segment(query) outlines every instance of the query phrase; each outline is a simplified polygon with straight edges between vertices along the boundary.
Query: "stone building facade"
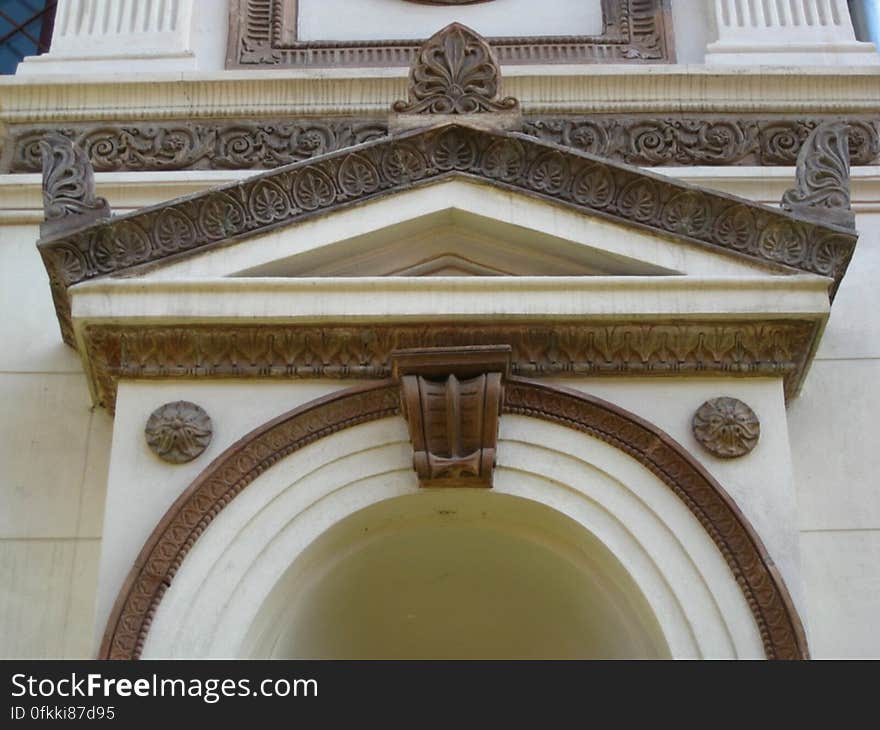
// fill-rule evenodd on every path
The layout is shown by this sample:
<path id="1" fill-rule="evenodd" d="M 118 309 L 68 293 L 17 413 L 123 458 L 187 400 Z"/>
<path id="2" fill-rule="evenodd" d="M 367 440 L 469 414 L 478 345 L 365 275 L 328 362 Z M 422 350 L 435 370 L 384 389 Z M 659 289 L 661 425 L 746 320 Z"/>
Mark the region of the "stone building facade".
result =
<path id="1" fill-rule="evenodd" d="M 880 515 L 878 431 L 880 356 L 880 55 L 857 35 L 844 0 L 485 0 L 481 2 L 377 0 L 59 0 L 50 50 L 0 78 L 0 296 L 5 347 L 0 354 L 0 655 L 7 657 L 584 657 L 780 658 L 880 656 Z"/>

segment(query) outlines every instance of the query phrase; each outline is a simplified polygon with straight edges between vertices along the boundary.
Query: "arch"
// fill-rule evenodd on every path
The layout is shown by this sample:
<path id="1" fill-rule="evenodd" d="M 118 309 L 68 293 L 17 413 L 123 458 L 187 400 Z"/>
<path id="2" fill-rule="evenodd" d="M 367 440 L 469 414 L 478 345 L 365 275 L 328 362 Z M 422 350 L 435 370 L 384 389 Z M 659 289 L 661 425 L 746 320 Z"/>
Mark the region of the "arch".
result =
<path id="1" fill-rule="evenodd" d="M 808 657 L 803 628 L 783 582 L 759 538 L 726 492 L 687 451 L 659 428 L 607 402 L 579 392 L 512 377 L 505 384 L 503 412 L 547 421 L 587 434 L 632 457 L 668 487 L 692 513 L 721 554 L 748 604 L 767 658 L 794 659 Z M 308 403 L 256 429 L 213 461 L 168 510 L 143 548 L 116 600 L 100 650 L 100 658 L 139 658 L 156 611 L 184 559 L 217 515 L 243 490 L 279 460 L 308 445 L 348 427 L 397 415 L 400 411 L 398 385 L 388 380 L 341 391 Z"/>

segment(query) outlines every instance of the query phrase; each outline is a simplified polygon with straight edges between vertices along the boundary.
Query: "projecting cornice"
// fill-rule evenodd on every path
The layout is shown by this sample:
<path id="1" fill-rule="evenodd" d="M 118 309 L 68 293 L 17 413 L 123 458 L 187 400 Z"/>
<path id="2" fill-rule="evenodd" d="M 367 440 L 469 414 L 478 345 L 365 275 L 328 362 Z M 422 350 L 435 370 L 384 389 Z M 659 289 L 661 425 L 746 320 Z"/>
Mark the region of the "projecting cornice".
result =
<path id="1" fill-rule="evenodd" d="M 854 231 L 800 219 L 796 215 L 677 181 L 516 133 L 480 130 L 453 123 L 396 135 L 277 169 L 237 183 L 94 224 L 40 242 L 39 247 L 46 264 L 65 341 L 73 345 L 68 287 L 98 277 L 133 273 L 344 208 L 451 177 L 462 176 L 568 207 L 591 217 L 598 217 L 737 258 L 769 265 L 781 271 L 813 273 L 832 278 L 832 296 L 845 272 L 857 238 Z"/>

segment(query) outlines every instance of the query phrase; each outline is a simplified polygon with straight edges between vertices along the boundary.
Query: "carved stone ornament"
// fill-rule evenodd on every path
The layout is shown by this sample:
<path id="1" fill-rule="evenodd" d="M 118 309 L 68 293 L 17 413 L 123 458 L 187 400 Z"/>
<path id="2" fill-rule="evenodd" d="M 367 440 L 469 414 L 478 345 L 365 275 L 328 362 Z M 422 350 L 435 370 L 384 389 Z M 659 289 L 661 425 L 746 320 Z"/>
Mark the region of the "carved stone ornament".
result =
<path id="1" fill-rule="evenodd" d="M 84 327 L 85 358 L 97 402 L 113 411 L 119 379 L 203 378 L 336 379 L 381 379 L 392 374 L 392 354 L 395 350 L 490 345 L 509 345 L 511 374 L 532 377 L 590 377 L 657 374 L 783 377 L 786 398 L 793 398 L 806 372 L 808 357 L 819 331 L 818 322 L 797 320 L 765 322 L 587 323 L 558 322 L 551 325 L 525 324 L 364 324 L 360 326 L 312 326 L 205 324 L 199 325 L 88 325 Z"/>
<path id="2" fill-rule="evenodd" d="M 500 69 L 489 44 L 476 32 L 458 23 L 452 23 L 431 37 L 421 48 L 411 67 L 408 100 L 394 102 L 393 111 L 403 114 L 472 114 L 492 112 L 510 112 L 517 109 L 518 101 L 511 97 L 500 98 Z"/>
<path id="3" fill-rule="evenodd" d="M 742 401 L 732 397 L 719 397 L 706 401 L 696 412 L 692 421 L 692 427 L 695 438 L 707 451 L 720 458 L 733 458 L 745 455 L 752 451 L 757 444 L 760 434 L 760 425 L 758 417 L 750 407 Z"/>
<path id="4" fill-rule="evenodd" d="M 438 180 L 462 175 L 580 212 L 650 231 L 669 239 L 761 263 L 779 271 L 816 273 L 834 279 L 829 290 L 833 298 L 852 255 L 858 235 L 739 198 L 688 184 L 518 134 L 448 124 L 403 133 L 299 162 L 244 180 L 155 206 L 40 243 L 65 343 L 74 344 L 68 287 L 84 280 L 138 270 L 174 256 L 175 260 L 229 243 L 230 238 L 242 239 Z"/>
<path id="5" fill-rule="evenodd" d="M 511 350 L 509 346 L 472 347 L 419 349 L 396 351 L 392 356 L 394 374 L 401 384 L 401 405 L 408 424 L 414 452 L 413 462 L 421 487 L 492 487 L 492 478 L 495 462 L 498 422 L 503 395 L 502 378 L 508 373 Z"/>
<path id="6" fill-rule="evenodd" d="M 180 464 L 189 462 L 201 455 L 210 443 L 212 438 L 212 422 L 206 411 L 196 404 L 188 401 L 177 401 L 167 403 L 153 411 L 147 422 L 145 429 L 146 442 L 152 451 L 161 459 L 172 464 Z"/>
<path id="7" fill-rule="evenodd" d="M 844 122 L 828 122 L 820 125 L 813 130 L 801 148 L 796 163 L 796 187 L 787 191 L 782 198 L 782 207 L 803 217 L 851 228 L 855 228 L 855 218 L 850 206 L 849 171 L 849 126 Z"/>
<path id="8" fill-rule="evenodd" d="M 32 173 L 41 171 L 40 141 L 48 134 L 64 134 L 85 152 L 96 172 L 185 170 L 190 169 L 271 169 L 388 136 L 387 120 L 341 117 L 333 119 L 214 120 L 191 123 L 176 121 L 74 123 L 61 125 L 8 125 L 7 143 L 0 154 L 0 173 Z M 534 138 L 615 161 L 642 166 L 737 165 L 792 166 L 809 133 L 829 118 L 820 116 L 775 118 L 750 115 L 597 115 L 527 116 L 518 130 Z M 880 123 L 873 117 L 849 116 L 844 120 L 848 126 L 850 165 L 867 165 L 880 163 Z"/>
<path id="9" fill-rule="evenodd" d="M 42 156 L 42 193 L 45 221 L 41 226 L 41 237 L 51 236 L 72 228 L 76 228 L 110 216 L 110 209 L 106 200 L 96 196 L 93 172 L 88 156 L 67 137 L 60 134 L 49 134 L 39 141 L 39 146 Z"/>

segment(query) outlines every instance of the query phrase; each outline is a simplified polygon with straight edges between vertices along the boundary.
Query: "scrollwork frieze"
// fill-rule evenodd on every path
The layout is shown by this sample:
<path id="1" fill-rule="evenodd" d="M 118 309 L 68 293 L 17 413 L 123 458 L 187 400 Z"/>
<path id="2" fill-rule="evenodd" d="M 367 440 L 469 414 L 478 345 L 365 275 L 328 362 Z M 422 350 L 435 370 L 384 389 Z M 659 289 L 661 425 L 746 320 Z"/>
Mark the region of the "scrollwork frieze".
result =
<path id="1" fill-rule="evenodd" d="M 306 119 L 297 121 L 269 120 L 262 122 L 216 122 L 184 127 L 175 122 L 46 126 L 9 125 L 7 149 L 0 161 L 0 172 L 31 173 L 41 170 L 39 139 L 50 133 L 63 134 L 84 149 L 96 172 L 220 169 L 271 169 L 388 136 L 386 120 L 351 119 L 332 121 Z M 581 117 L 527 117 L 520 128 L 528 136 L 612 160 L 643 166 L 792 166 L 809 133 L 828 118 L 820 117 L 778 119 L 730 116 L 723 120 L 712 117 L 623 117 L 616 115 Z M 880 124 L 876 120 L 848 117 L 849 160 L 852 167 L 880 162 Z"/>

